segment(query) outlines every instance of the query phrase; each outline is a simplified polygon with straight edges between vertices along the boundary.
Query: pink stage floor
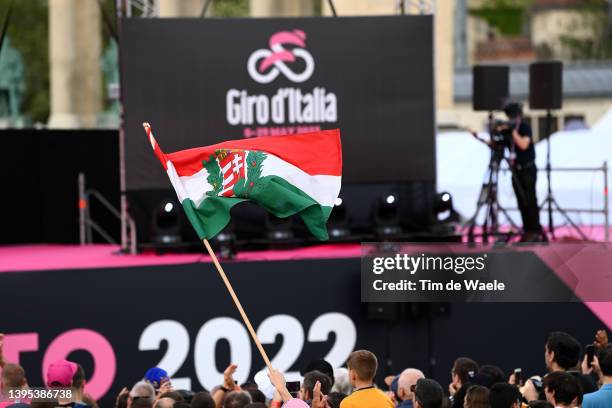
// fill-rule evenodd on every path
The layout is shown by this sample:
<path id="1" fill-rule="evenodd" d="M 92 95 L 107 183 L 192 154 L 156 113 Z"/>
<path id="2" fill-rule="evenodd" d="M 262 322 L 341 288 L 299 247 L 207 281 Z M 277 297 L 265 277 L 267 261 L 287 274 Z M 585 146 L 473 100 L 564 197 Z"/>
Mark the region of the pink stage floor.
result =
<path id="1" fill-rule="evenodd" d="M 589 242 L 610 242 L 612 239 L 612 227 L 609 228 L 608 233 L 608 237 L 606 240 L 606 231 L 603 225 L 583 225 L 579 228 L 586 237 Z M 575 229 L 570 226 L 561 226 L 555 228 L 555 242 L 569 242 L 584 241 L 576 229 Z M 505 232 L 509 231 L 510 229 L 509 225 L 500 226 L 500 231 Z M 467 242 L 467 229 L 464 230 L 463 242 Z M 483 230 L 478 227 L 474 229 L 476 234 L 480 234 Z M 549 229 L 545 227 L 545 231 Z M 518 236 L 517 238 L 514 240 L 518 240 Z"/>
<path id="2" fill-rule="evenodd" d="M 72 269 L 103 268 L 194 263 L 199 262 L 212 262 L 208 254 L 170 254 L 158 255 L 154 253 L 146 253 L 135 255 L 118 254 L 118 246 L 97 244 L 84 246 L 72 245 L 36 245 L 8 246 L 0 247 L 0 272 L 36 271 L 43 270 Z M 361 253 L 359 244 L 329 244 L 289 250 L 240 251 L 233 261 L 270 261 L 302 259 L 357 258 Z"/>

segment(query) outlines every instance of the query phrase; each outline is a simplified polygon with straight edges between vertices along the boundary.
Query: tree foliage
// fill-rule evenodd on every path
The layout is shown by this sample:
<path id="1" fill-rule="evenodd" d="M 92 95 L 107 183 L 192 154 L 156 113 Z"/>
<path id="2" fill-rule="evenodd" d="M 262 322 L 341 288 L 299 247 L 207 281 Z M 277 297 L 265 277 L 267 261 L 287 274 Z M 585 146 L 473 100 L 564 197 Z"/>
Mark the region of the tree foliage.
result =
<path id="1" fill-rule="evenodd" d="M 522 34 L 529 5 L 531 4 L 531 0 L 486 0 L 477 8 L 473 8 L 469 10 L 471 15 L 482 18 L 490 25 L 498 29 L 501 35 L 509 35 L 513 36 Z"/>
<path id="2" fill-rule="evenodd" d="M 214 0 L 213 3 L 214 15 L 217 17 L 245 17 L 249 16 L 249 0 Z"/>
<path id="3" fill-rule="evenodd" d="M 49 115 L 49 76 L 48 33 L 48 11 L 47 0 L 32 0 L 22 1 L 0 0 L 0 21 L 3 22 L 12 1 L 13 8 L 7 32 L 13 45 L 20 53 L 24 62 L 26 87 L 23 101 L 20 108 L 22 113 L 32 121 L 46 123 Z"/>

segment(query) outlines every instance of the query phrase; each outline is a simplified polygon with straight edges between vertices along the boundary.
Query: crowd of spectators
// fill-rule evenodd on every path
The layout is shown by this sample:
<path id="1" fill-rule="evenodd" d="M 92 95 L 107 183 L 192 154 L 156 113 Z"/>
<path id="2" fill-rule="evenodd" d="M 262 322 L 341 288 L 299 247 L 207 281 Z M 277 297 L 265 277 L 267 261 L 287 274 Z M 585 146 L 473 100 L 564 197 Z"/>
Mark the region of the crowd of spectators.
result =
<path id="1" fill-rule="evenodd" d="M 544 357 L 547 373 L 523 378 L 521 370 L 516 370 L 508 376 L 497 366 L 483 365 L 468 357 L 457 358 L 453 364 L 449 386 L 446 390 L 436 380 L 429 378 L 419 369 L 410 367 L 395 375 L 386 377 L 381 388 L 375 383 L 378 367 L 377 357 L 371 351 L 359 350 L 352 352 L 346 362 L 346 367 L 334 368 L 324 360 L 313 360 L 301 372 L 301 382 L 287 382 L 283 373 L 270 368 L 265 381 L 238 383 L 233 379 L 238 366 L 231 364 L 223 373 L 223 383 L 212 389 L 195 393 L 189 390 L 174 389 L 166 371 L 158 367 L 151 368 L 130 389 L 124 388 L 116 397 L 115 408 L 358 408 L 606 408 L 612 408 L 612 344 L 608 344 L 607 334 L 600 330 L 595 337 L 592 353 L 584 353 L 579 342 L 569 334 L 562 332 L 551 332 L 544 345 Z M 3 360 L 3 337 L 0 333 L 0 408 L 51 408 L 55 407 L 98 408 L 98 403 L 85 392 L 86 373 L 79 364 L 65 360 L 55 361 L 48 366 L 44 380 L 46 389 L 63 389 L 72 391 L 55 399 L 8 399 L 8 390 L 28 390 L 29 386 L 24 369 L 20 365 Z"/>

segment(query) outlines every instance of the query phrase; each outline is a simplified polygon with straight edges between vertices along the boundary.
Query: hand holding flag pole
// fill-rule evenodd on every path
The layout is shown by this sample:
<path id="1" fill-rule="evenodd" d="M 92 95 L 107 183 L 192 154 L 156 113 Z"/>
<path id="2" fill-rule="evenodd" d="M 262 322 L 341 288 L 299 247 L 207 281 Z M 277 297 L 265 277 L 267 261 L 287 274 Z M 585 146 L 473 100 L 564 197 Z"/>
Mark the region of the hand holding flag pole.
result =
<path id="1" fill-rule="evenodd" d="M 208 240 L 205 237 L 202 241 L 208 252 L 231 297 L 243 320 L 265 363 L 270 372 L 272 369 L 272 365 L 259 339 L 234 290 L 215 254 Z M 153 137 L 149 123 L 145 122 L 143 126 L 151 143 L 154 150 L 156 143 Z"/>

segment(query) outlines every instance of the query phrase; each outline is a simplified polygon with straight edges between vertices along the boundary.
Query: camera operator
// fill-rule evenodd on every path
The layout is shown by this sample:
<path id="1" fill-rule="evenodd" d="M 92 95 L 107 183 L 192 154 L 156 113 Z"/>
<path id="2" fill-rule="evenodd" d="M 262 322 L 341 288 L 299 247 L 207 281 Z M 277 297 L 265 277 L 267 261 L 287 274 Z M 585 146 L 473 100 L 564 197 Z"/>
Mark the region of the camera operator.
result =
<path id="1" fill-rule="evenodd" d="M 504 136 L 504 144 L 510 151 L 510 162 L 514 169 L 512 182 L 523 224 L 523 235 L 520 241 L 527 242 L 540 241 L 544 239 L 539 219 L 539 211 L 536 193 L 536 187 L 537 169 L 535 163 L 535 150 L 532 138 L 532 130 L 530 126 L 522 121 L 522 107 L 520 103 L 514 102 L 508 102 L 504 109 L 508 121 L 494 126 L 493 132 Z"/>

